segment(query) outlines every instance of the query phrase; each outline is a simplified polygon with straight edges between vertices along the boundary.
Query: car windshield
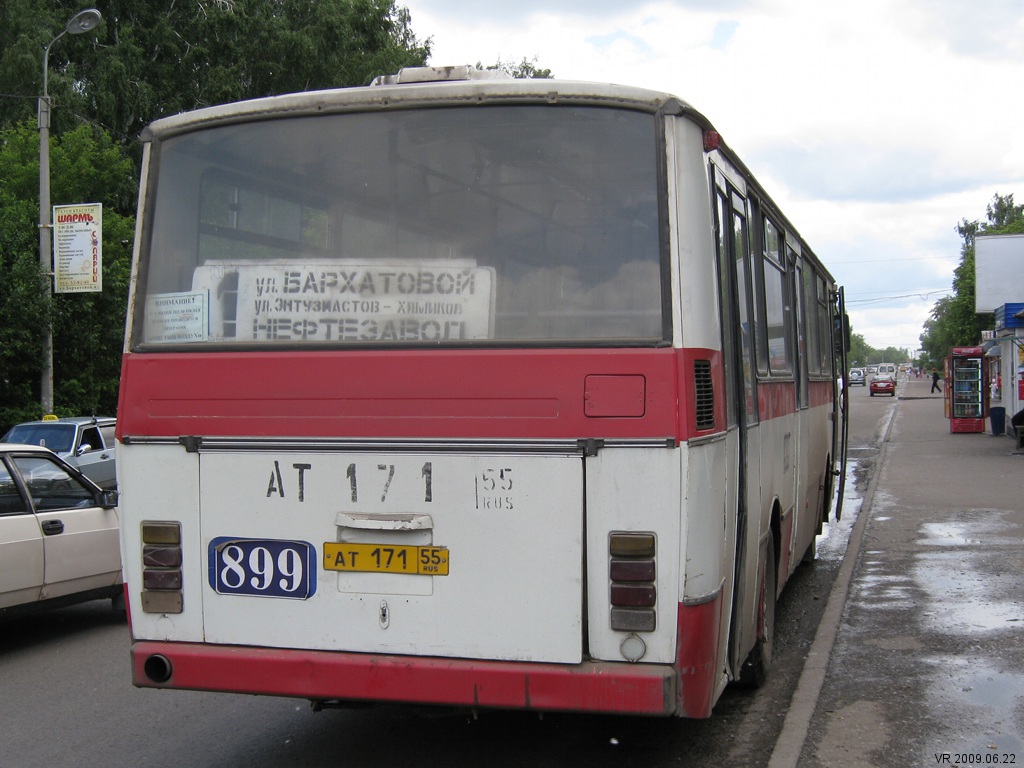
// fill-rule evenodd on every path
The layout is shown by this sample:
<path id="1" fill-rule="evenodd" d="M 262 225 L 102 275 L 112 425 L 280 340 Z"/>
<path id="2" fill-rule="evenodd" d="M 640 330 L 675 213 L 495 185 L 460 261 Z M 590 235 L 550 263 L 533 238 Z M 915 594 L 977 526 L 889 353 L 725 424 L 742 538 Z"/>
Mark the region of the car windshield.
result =
<path id="1" fill-rule="evenodd" d="M 48 423 L 40 424 L 24 424 L 16 426 L 9 431 L 4 437 L 5 442 L 43 446 L 57 453 L 65 453 L 72 450 L 75 433 L 75 427 L 71 424 Z"/>

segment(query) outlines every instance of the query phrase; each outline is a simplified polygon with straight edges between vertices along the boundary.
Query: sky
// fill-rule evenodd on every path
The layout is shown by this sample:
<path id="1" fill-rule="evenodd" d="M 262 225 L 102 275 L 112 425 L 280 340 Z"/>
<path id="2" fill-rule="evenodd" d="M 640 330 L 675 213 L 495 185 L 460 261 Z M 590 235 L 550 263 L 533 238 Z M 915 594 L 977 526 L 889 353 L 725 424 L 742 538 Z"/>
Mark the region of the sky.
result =
<path id="1" fill-rule="evenodd" d="M 527 59 L 561 79 L 613 82 L 671 92 L 708 117 L 844 288 L 852 329 L 875 348 L 919 349 L 919 337 L 937 299 L 949 294 L 963 241 L 955 230 L 962 219 L 986 221 L 986 208 L 998 192 L 1024 204 L 1024 102 L 1018 89 L 1024 80 L 1024 2 L 1020 0 L 684 0 L 516 0 L 396 0 L 410 11 L 412 28 L 420 40 L 431 39 L 432 65 L 515 63 Z"/>

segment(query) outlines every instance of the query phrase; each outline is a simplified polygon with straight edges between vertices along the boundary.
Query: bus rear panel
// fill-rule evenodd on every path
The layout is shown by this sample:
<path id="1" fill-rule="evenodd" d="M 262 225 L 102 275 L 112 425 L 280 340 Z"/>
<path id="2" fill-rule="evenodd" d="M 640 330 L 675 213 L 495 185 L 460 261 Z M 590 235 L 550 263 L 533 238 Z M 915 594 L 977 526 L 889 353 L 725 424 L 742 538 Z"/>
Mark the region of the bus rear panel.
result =
<path id="1" fill-rule="evenodd" d="M 123 560 L 133 639 L 133 681 L 140 686 L 279 695 L 342 703 L 383 702 L 706 717 L 723 689 L 765 637 L 762 628 L 767 547 L 781 554 L 769 583 L 781 585 L 821 522 L 823 476 L 831 470 L 831 370 L 803 385 L 822 394 L 799 406 L 800 370 L 769 382 L 750 373 L 753 390 L 777 393 L 757 406 L 757 423 L 743 418 L 742 349 L 722 328 L 741 326 L 719 294 L 740 284 L 724 277 L 712 189 L 714 152 L 704 146 L 711 126 L 688 106 L 661 94 L 621 87 L 480 79 L 470 74 L 464 81 L 403 85 L 398 77 L 373 87 L 287 96 L 220 107 L 157 122 L 147 131 L 132 293 L 118 416 Z M 784 440 L 787 465 L 752 499 L 752 450 L 768 456 Z M 804 247 L 803 270 L 821 269 Z"/>

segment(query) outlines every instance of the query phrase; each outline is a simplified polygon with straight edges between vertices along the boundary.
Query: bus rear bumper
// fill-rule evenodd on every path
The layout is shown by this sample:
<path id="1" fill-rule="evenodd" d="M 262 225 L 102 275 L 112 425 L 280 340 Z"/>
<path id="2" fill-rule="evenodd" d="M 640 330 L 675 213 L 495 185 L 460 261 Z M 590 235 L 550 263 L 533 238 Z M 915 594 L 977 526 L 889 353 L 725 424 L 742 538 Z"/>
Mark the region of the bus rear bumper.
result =
<path id="1" fill-rule="evenodd" d="M 677 715 L 676 671 L 670 666 L 603 662 L 585 662 L 573 665 L 389 656 L 336 652 L 146 641 L 136 641 L 131 650 L 134 685 L 141 687 L 215 691 L 304 698 L 316 701 L 367 702 L 397 702 L 460 707 L 608 713 L 660 716 Z"/>

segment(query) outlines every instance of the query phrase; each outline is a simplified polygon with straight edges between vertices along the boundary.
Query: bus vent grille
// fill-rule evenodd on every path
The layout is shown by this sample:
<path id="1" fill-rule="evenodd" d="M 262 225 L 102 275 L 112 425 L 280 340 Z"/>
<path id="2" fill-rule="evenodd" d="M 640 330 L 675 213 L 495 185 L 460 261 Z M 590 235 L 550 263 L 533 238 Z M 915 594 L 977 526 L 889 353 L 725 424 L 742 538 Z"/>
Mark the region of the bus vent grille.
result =
<path id="1" fill-rule="evenodd" d="M 697 430 L 705 430 L 714 428 L 715 424 L 714 392 L 711 373 L 711 365 L 709 360 L 695 360 L 694 365 L 696 424 Z"/>

